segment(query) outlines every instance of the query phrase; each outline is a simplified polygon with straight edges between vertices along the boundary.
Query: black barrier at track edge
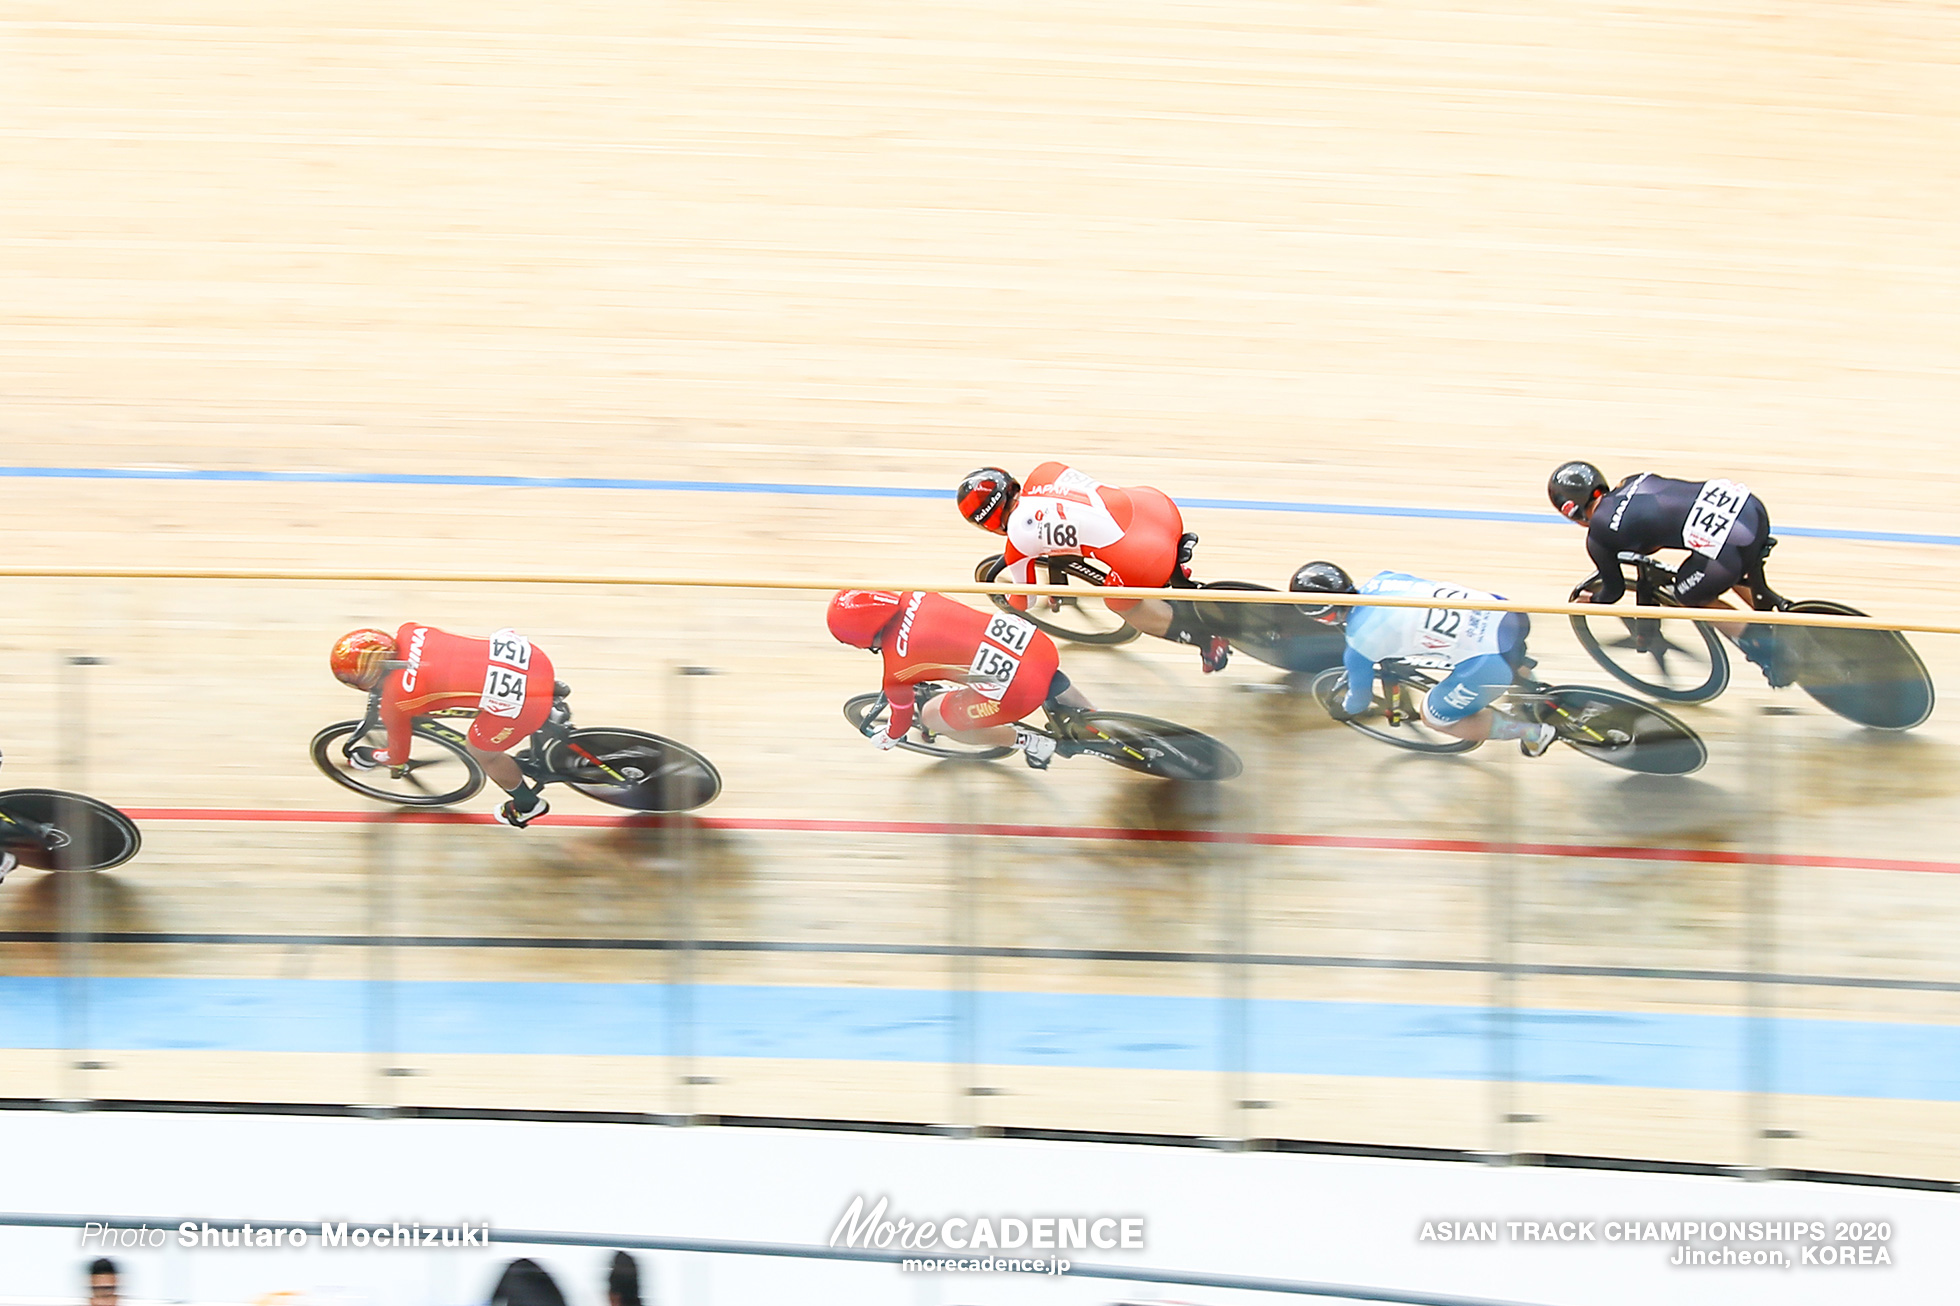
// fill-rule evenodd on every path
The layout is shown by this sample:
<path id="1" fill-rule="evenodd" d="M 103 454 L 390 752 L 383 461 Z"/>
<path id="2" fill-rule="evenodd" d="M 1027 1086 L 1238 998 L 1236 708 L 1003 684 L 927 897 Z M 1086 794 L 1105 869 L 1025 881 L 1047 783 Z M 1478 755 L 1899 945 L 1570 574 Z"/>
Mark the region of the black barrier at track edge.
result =
<path id="1" fill-rule="evenodd" d="M 1192 1148 L 1353 1157 L 1359 1159 L 1462 1163 L 1832 1184 L 1960 1194 L 1960 1182 L 1919 1177 L 1801 1169 L 1756 1168 L 1674 1160 L 1534 1152 L 1510 1154 L 1422 1146 L 1279 1138 L 1226 1139 L 1200 1136 L 1008 1126 L 961 1127 L 937 1123 L 823 1118 L 704 1115 L 687 1116 L 611 1111 L 146 1099 L 56 1099 L 0 1097 L 0 1111 L 32 1111 L 291 1116 L 322 1118 L 366 1118 L 782 1129 L 940 1137 L 975 1137 L 1027 1141 Z"/>
<path id="2" fill-rule="evenodd" d="M 1932 992 L 1960 992 L 1960 982 L 1879 977 L 1784 974 L 1718 970 L 1490 962 L 1446 959 L 1349 957 L 1329 955 L 1243 954 L 1149 950 L 742 940 L 485 936 L 409 936 L 146 932 L 109 932 L 69 935 L 58 931 L 0 930 L 0 943 L 57 943 L 77 937 L 104 944 L 318 947 L 376 947 L 759 953 L 990 958 L 995 959 L 1089 961 L 1416 971 L 1527 976 L 1641 979 Z"/>
<path id="3" fill-rule="evenodd" d="M 569 1246 L 900 1265 L 907 1261 L 950 1259 L 892 1251 L 792 1244 L 500 1229 L 490 1228 L 489 1243 L 508 1246 Z M 1117 1266 L 1070 1264 L 1066 1276 L 1190 1287 L 1202 1287 L 1416 1306 L 1528 1306 L 1516 1302 L 1268 1278 Z M 184 1220 L 159 1217 L 115 1217 L 0 1213 L 0 1227 L 49 1228 L 83 1228 L 89 1223 L 176 1229 Z M 242 1229 L 247 1223 L 278 1227 L 280 1220 L 216 1220 L 199 1217 L 194 1223 L 216 1230 Z M 346 1221 L 346 1231 L 390 1231 L 394 1222 L 364 1223 Z M 990 1255 L 990 1259 L 1031 1259 Z"/>

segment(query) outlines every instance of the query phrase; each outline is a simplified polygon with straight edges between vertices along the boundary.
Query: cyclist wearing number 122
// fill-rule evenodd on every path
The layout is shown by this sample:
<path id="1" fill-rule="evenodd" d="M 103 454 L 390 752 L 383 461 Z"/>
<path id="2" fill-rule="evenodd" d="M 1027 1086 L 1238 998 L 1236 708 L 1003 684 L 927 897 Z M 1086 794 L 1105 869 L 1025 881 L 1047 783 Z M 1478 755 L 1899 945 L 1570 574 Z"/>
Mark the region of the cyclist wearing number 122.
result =
<path id="1" fill-rule="evenodd" d="M 1325 616 L 1345 623 L 1345 693 L 1337 703 L 1337 718 L 1346 719 L 1366 711 L 1372 700 L 1377 665 L 1387 659 L 1421 658 L 1449 664 L 1449 675 L 1427 692 L 1420 709 L 1424 722 L 1442 733 L 1467 740 L 1517 739 L 1526 757 L 1543 756 L 1557 736 L 1553 727 L 1491 709 L 1529 662 L 1524 649 L 1530 621 L 1524 614 L 1483 610 L 1329 605 Z M 1501 596 L 1394 572 L 1381 572 L 1356 588 L 1338 565 L 1316 561 L 1297 572 L 1291 589 L 1423 600 L 1502 601 Z"/>
<path id="2" fill-rule="evenodd" d="M 369 692 L 381 685 L 380 717 L 387 733 L 386 749 L 355 747 L 348 758 L 359 770 L 387 766 L 402 774 L 409 765 L 413 718 L 442 709 L 471 708 L 478 712 L 467 735 L 468 749 L 487 775 L 511 796 L 496 815 L 506 824 L 522 828 L 549 810 L 536 785 L 527 781 L 509 753 L 546 721 L 554 702 L 555 678 L 551 661 L 525 637 L 507 628 L 486 639 L 472 639 L 413 622 L 403 624 L 394 637 L 374 628 L 350 632 L 335 643 L 330 660 L 334 675 L 343 683 Z"/>
<path id="3" fill-rule="evenodd" d="M 927 592 L 839 591 L 830 602 L 827 617 L 829 631 L 842 643 L 881 654 L 884 662 L 883 692 L 891 710 L 883 731 L 869 737 L 882 750 L 900 742 L 916 721 L 928 729 L 974 745 L 1021 748 L 1030 767 L 1045 768 L 1056 750 L 1052 737 L 1015 725 L 1048 700 L 1076 710 L 1092 706 L 1060 670 L 1055 643 L 1024 618 L 1005 613 L 977 611 L 945 596 Z M 931 698 L 918 710 L 915 685 L 929 681 L 959 683 L 961 688 Z"/>

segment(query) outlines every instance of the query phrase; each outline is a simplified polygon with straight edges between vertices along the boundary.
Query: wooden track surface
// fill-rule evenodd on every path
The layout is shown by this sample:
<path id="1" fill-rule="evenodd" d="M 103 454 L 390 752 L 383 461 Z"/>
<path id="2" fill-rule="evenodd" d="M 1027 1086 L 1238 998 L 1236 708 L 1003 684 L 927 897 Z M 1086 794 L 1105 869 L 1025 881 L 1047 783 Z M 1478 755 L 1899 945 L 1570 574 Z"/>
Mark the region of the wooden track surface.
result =
<path id="1" fill-rule="evenodd" d="M 944 487 L 974 464 L 1066 457 L 1105 480 L 1194 496 L 1536 512 L 1549 466 L 1565 458 L 1747 480 L 1783 525 L 1950 534 L 1960 268 L 1953 259 L 1960 10 L 1899 4 L 1276 5 L 465 5 L 108 4 L 87 12 L 30 1 L 0 14 L 0 460 L 8 464 L 590 476 Z M 872 668 L 820 637 L 820 598 L 392 587 L 10 583 L 0 676 L 11 701 L 6 779 L 72 779 L 124 805 L 348 807 L 303 762 L 305 736 L 356 707 L 320 670 L 328 638 L 370 620 L 528 629 L 575 682 L 581 720 L 682 733 L 724 766 L 723 815 L 946 818 L 945 777 L 851 741 L 835 710 Z M 1183 717 L 1232 737 L 1256 767 L 1222 815 L 1182 810 L 1161 786 L 1085 771 L 987 776 L 969 801 L 989 819 L 1507 838 L 1491 806 L 1512 783 L 1523 836 L 1946 859 L 1960 763 L 1947 713 L 1907 739 L 1868 738 L 1812 710 L 1765 720 L 1753 677 L 1694 718 L 1718 759 L 1693 780 L 1646 788 L 1571 756 L 1526 770 L 1509 754 L 1424 772 L 1228 685 L 1272 679 L 1255 666 L 1201 684 L 1187 651 L 1068 652 L 1069 671 L 1108 703 Z M 0 480 L 8 563 L 735 572 L 963 578 L 989 543 L 937 502 L 611 491 Z M 415 831 L 410 932 L 672 929 L 674 894 L 648 857 L 588 832 Z M 359 836 L 320 828 L 162 824 L 105 904 L 120 929 L 357 931 Z M 905 938 L 944 926 L 944 847 L 754 835 L 719 839 L 692 920 L 737 936 Z M 1557 600 L 1584 569 L 1577 532 L 1539 525 L 1193 510 L 1205 572 L 1278 584 L 1309 556 L 1443 576 L 1525 598 Z M 1483 956 L 1482 861 L 1272 852 L 1254 864 L 1261 949 Z M 1745 963 L 1741 872 L 1723 867 L 1531 863 L 1523 923 L 1531 958 L 1727 968 Z M 995 941 L 1206 949 L 1218 916 L 1204 856 L 1171 846 L 1090 846 L 1061 866 L 1020 840 L 988 872 Z M 1950 979 L 1954 876 L 1805 871 L 1787 880 L 1778 963 L 1791 970 Z M 1791 538 L 1772 564 L 1782 589 L 1952 621 L 1951 547 Z M 1278 994 L 1482 1002 L 1424 976 L 1313 976 Z M 1047 968 L 989 983 L 1214 992 L 1211 975 Z M 1804 995 L 1815 1014 L 1950 1023 L 1951 996 Z M 278 973 L 285 960 L 174 949 L 95 962 L 143 973 Z M 1532 982 L 1540 1005 L 1709 1004 L 1709 994 Z M 1599 1138 L 1664 1134 L 1675 1105 L 1599 1107 Z M 0 924 L 51 928 L 51 880 L 8 883 Z M 1549 674 L 1597 679 L 1555 621 L 1533 643 Z M 591 977 L 627 963 L 539 953 L 522 974 Z M 1855 1113 L 1833 1126 L 1842 1155 L 1901 1157 L 1908 1144 L 1859 1140 Z M 1960 685 L 1960 646 L 1921 641 L 1942 686 Z M 449 953 L 427 973 L 467 977 L 510 962 Z M 730 962 L 727 980 L 799 982 L 807 973 Z M 1051 1087 L 1050 1123 L 1105 1088 Z M 7 944 L 14 972 L 51 969 L 52 952 Z M 1585 1151 L 1585 1129 L 1550 1112 L 1547 1137 Z M 60 651 L 114 659 L 63 682 Z M 858 982 L 919 981 L 897 961 Z M 484 887 L 461 902 L 443 890 L 461 872 Z"/>

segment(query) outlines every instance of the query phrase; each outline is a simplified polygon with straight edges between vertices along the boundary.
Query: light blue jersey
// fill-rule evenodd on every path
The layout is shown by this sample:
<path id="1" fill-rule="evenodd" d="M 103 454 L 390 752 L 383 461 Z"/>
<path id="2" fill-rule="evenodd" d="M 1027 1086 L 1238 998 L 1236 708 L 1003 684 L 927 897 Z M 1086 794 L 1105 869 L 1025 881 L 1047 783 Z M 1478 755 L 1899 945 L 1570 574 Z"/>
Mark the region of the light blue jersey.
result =
<path id="1" fill-rule="evenodd" d="M 1362 712 L 1372 698 L 1375 666 L 1386 658 L 1435 659 L 1474 674 L 1447 680 L 1449 706 L 1439 698 L 1432 709 L 1439 719 L 1456 719 L 1487 704 L 1511 679 L 1512 672 L 1502 655 L 1521 638 L 1526 624 L 1516 620 L 1506 624 L 1507 613 L 1464 609 L 1354 606 L 1346 621 L 1348 691 L 1344 705 L 1349 712 Z M 1359 585 L 1359 595 L 1423 599 L 1501 601 L 1502 596 L 1423 579 L 1409 574 L 1384 571 Z M 1477 681 L 1473 696 L 1456 692 L 1461 677 Z"/>

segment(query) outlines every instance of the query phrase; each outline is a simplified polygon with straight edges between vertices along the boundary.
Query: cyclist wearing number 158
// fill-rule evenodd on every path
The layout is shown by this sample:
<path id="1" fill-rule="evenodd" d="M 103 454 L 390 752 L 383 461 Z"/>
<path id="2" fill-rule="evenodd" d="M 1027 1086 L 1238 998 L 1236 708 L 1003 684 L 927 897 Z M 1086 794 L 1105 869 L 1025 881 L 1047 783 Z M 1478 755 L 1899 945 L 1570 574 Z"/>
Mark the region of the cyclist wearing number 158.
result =
<path id="1" fill-rule="evenodd" d="M 415 716 L 445 709 L 472 708 L 478 711 L 466 739 L 471 754 L 490 778 L 511 796 L 496 814 L 501 822 L 521 829 L 547 812 L 549 806 L 508 753 L 542 725 L 552 709 L 555 691 L 554 667 L 542 651 L 511 629 L 498 631 L 486 640 L 458 636 L 419 623 L 405 623 L 393 637 L 378 629 L 353 630 L 335 643 L 330 658 L 333 675 L 343 683 L 369 692 L 381 686 L 380 716 L 387 733 L 386 749 L 357 746 L 347 756 L 357 770 L 386 766 L 401 772 L 409 765 L 412 723 Z"/>
<path id="2" fill-rule="evenodd" d="M 1552 505 L 1570 520 L 1587 527 L 1587 551 L 1602 580 L 1589 601 L 1598 604 L 1616 603 L 1626 591 L 1619 555 L 1623 552 L 1646 554 L 1662 549 L 1687 549 L 1688 555 L 1678 568 L 1674 595 L 1684 607 L 1728 607 L 1721 597 L 1732 588 L 1752 609 L 1757 606 L 1757 588 L 1766 590 L 1762 563 L 1771 543 L 1768 510 L 1743 484 L 1723 479 L 1692 482 L 1643 473 L 1626 478 L 1609 492 L 1604 474 L 1589 462 L 1573 461 L 1556 468 L 1547 486 Z M 1775 640 L 1767 627 L 1722 622 L 1719 626 L 1775 685 L 1783 679 L 1774 666 Z"/>
<path id="3" fill-rule="evenodd" d="M 888 750 L 902 740 L 916 720 L 927 729 L 974 745 L 1021 748 L 1030 767 L 1045 769 L 1057 749 L 1053 737 L 1015 725 L 1048 700 L 1073 710 L 1092 707 L 1060 670 L 1055 643 L 1021 616 L 977 611 L 942 595 L 922 592 L 839 591 L 830 602 L 826 621 L 831 634 L 842 643 L 882 654 L 885 672 L 882 689 L 891 711 L 882 732 L 869 736 L 877 747 Z M 918 710 L 915 686 L 921 682 L 957 682 L 962 688 L 932 697 Z"/>

